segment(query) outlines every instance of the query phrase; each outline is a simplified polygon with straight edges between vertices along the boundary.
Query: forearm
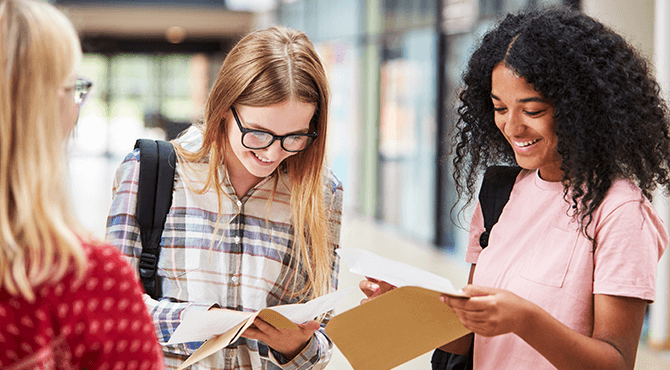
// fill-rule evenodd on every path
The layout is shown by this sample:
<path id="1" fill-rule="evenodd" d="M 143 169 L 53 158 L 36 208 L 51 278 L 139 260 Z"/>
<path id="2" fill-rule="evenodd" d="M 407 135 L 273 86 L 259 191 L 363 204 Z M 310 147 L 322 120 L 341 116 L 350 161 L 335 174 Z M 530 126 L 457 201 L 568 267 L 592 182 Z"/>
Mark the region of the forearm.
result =
<path id="1" fill-rule="evenodd" d="M 528 312 L 526 319 L 528 323 L 517 335 L 537 351 L 558 369 L 575 370 L 581 369 L 590 370 L 605 369 L 609 370 L 626 369 L 633 369 L 635 357 L 626 361 L 620 350 L 613 345 L 605 341 L 583 335 L 571 329 L 537 306 Z M 639 331 L 637 336 L 639 340 Z"/>
<path id="2" fill-rule="evenodd" d="M 194 313 L 207 310 L 212 307 L 212 304 L 205 304 L 189 302 L 180 302 L 164 298 L 158 301 L 154 300 L 146 294 L 144 294 L 144 301 L 152 318 L 158 339 L 165 351 L 178 354 L 189 355 L 199 348 L 202 343 L 198 342 L 183 343 L 174 345 L 165 345 L 185 316 L 190 313 Z"/>

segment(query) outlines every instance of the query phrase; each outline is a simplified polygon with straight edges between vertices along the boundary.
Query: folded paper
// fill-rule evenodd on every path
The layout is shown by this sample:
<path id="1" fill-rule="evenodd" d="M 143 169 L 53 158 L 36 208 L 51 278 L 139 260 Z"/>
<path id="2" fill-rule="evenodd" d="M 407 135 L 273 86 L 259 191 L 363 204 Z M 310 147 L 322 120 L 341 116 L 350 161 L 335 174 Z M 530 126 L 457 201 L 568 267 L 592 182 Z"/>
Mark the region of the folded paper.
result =
<path id="1" fill-rule="evenodd" d="M 460 322 L 449 306 L 439 300 L 440 294 L 468 298 L 455 290 L 449 280 L 403 263 L 386 259 L 367 251 L 343 248 L 338 250 L 339 255 L 352 272 L 384 281 L 399 287 L 363 304 L 341 313 L 331 319 L 325 330 L 355 370 L 388 370 L 463 336 L 470 332 Z"/>
<path id="2" fill-rule="evenodd" d="M 187 315 L 172 335 L 167 344 L 176 344 L 186 342 L 207 341 L 195 351 L 177 370 L 183 369 L 203 359 L 234 342 L 240 337 L 247 328 L 253 324 L 254 319 L 258 317 L 274 327 L 279 329 L 288 328 L 296 328 L 296 324 L 311 320 L 334 309 L 345 296 L 355 288 L 348 288 L 316 298 L 306 303 L 269 307 L 256 312 L 243 312 L 231 310 L 219 309 Z"/>

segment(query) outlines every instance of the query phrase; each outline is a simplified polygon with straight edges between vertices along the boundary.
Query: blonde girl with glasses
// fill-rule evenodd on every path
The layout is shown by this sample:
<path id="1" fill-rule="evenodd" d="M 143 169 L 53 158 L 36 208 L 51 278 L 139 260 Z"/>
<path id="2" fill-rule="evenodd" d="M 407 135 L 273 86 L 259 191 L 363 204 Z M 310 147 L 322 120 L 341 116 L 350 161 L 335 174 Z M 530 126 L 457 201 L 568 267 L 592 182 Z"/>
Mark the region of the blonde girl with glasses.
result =
<path id="1" fill-rule="evenodd" d="M 2 0 L 0 4 L 0 369 L 84 369 L 122 368 L 163 369 L 162 354 L 149 316 L 142 301 L 142 291 L 130 266 L 116 249 L 92 239 L 81 229 L 71 214 L 65 177 L 68 172 L 65 163 L 66 139 L 76 122 L 80 104 L 91 86 L 90 82 L 77 78 L 76 72 L 82 58 L 78 37 L 70 21 L 50 4 L 41 1 L 19 0 Z"/>
<path id="2" fill-rule="evenodd" d="M 173 198 L 163 233 L 157 271 L 162 298 L 155 300 L 145 294 L 145 301 L 153 317 L 160 342 L 167 342 L 184 317 L 201 311 L 219 308 L 242 311 L 255 311 L 271 306 L 303 302 L 336 290 L 339 262 L 334 252 L 338 248 L 342 202 L 342 185 L 333 172 L 324 166 L 329 92 L 323 65 L 312 44 L 302 32 L 283 27 L 274 27 L 250 33 L 233 48 L 224 61 L 206 104 L 203 122 L 193 126 L 173 142 L 178 157 L 174 182 Z M 327 317 L 320 322 L 310 321 L 293 330 L 275 329 L 259 319 L 235 343 L 194 365 L 193 369 L 323 369 L 331 358 L 332 344 L 323 331 Z M 142 247 L 135 212 L 137 202 L 139 153 L 135 151 L 128 155 L 117 171 L 113 201 L 107 229 L 108 240 L 119 248 L 137 266 Z M 168 368 L 176 368 L 202 344 L 163 345 Z"/>

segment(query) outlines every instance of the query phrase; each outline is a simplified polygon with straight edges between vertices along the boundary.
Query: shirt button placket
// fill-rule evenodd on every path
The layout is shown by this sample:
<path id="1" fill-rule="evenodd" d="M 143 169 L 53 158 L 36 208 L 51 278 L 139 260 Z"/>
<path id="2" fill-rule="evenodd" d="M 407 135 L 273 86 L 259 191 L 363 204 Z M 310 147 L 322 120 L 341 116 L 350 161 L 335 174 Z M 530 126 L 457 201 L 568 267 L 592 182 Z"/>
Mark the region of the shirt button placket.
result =
<path id="1" fill-rule="evenodd" d="M 245 217 L 242 215 L 243 209 L 243 203 L 239 200 L 237 200 L 236 203 L 238 207 L 238 214 L 239 216 L 237 220 L 236 230 L 236 234 L 234 238 L 235 247 L 240 253 L 235 256 L 235 258 L 238 261 L 234 264 L 235 268 L 233 271 L 233 275 L 230 280 L 233 286 L 236 293 L 235 296 L 235 302 L 236 306 L 239 306 L 241 302 L 240 269 L 241 269 L 242 255 L 244 252 L 241 243 L 241 239 L 242 231 L 244 226 L 242 221 Z M 234 358 L 235 354 L 234 350 L 228 353 L 229 359 L 232 361 Z"/>

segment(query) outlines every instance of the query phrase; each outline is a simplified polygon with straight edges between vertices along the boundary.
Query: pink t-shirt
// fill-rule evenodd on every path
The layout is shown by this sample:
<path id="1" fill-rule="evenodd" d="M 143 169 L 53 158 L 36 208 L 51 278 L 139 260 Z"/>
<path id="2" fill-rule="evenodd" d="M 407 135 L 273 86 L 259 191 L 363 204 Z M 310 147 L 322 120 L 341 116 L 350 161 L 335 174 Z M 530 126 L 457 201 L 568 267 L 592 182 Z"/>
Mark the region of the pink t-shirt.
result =
<path id="1" fill-rule="evenodd" d="M 593 294 L 603 294 L 638 298 L 650 301 L 654 301 L 656 265 L 668 243 L 668 236 L 664 224 L 639 188 L 627 180 L 616 181 L 594 215 L 588 233 L 596 239 L 597 247 L 594 253 L 592 243 L 580 233 L 578 224 L 567 215 L 570 206 L 563 198 L 563 186 L 558 182 L 544 182 L 535 171 L 524 170 L 518 176 L 509 200 L 498 222 L 491 231 L 488 248 L 482 250 L 479 244 L 479 237 L 484 230 L 481 209 L 477 206 L 471 222 L 466 261 L 477 264 L 473 281 L 475 285 L 506 289 L 538 305 L 567 326 L 589 337 L 593 329 Z M 490 338 L 475 336 L 474 369 L 556 369 L 548 361 L 515 334 L 507 334 Z"/>

